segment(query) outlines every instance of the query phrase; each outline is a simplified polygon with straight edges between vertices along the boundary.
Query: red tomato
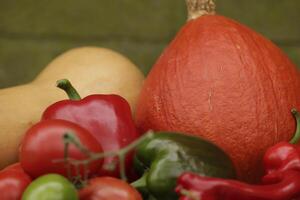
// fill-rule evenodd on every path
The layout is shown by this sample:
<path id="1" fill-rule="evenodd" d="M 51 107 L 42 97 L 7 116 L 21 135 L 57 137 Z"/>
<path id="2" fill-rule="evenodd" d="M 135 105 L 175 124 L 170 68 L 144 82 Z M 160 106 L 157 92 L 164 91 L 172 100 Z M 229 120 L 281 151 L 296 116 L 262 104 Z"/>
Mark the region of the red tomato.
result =
<path id="1" fill-rule="evenodd" d="M 0 171 L 0 199 L 3 200 L 21 200 L 22 195 L 27 186 L 31 183 L 31 178 L 24 171 L 21 167 L 19 163 L 16 163 Z"/>
<path id="2" fill-rule="evenodd" d="M 67 169 L 65 163 L 56 161 L 61 160 L 64 158 L 64 148 L 63 135 L 66 133 L 72 133 L 78 137 L 82 145 L 92 152 L 102 152 L 102 148 L 95 138 L 85 129 L 74 123 L 63 120 L 45 120 L 47 121 L 42 121 L 36 124 L 28 130 L 21 144 L 19 155 L 21 164 L 23 168 L 28 174 L 34 178 L 49 173 L 57 173 L 67 177 Z M 82 160 L 88 158 L 78 148 L 73 145 L 69 145 L 69 157 L 78 160 Z M 88 167 L 89 176 L 97 172 L 101 166 L 102 161 L 97 160 L 91 163 Z M 80 165 L 80 175 L 84 177 L 84 167 Z M 74 177 L 76 173 L 75 169 L 72 165 L 71 169 L 71 173 Z"/>
<path id="3" fill-rule="evenodd" d="M 142 198 L 140 194 L 137 190 L 127 183 L 119 179 L 110 177 L 97 177 L 99 178 L 94 178 L 89 181 L 88 185 L 79 192 L 80 200 L 142 200 Z"/>
<path id="4" fill-rule="evenodd" d="M 2 171 L 11 171 L 16 170 L 17 171 L 21 171 L 25 173 L 19 162 L 18 163 L 12 164 L 3 169 Z"/>

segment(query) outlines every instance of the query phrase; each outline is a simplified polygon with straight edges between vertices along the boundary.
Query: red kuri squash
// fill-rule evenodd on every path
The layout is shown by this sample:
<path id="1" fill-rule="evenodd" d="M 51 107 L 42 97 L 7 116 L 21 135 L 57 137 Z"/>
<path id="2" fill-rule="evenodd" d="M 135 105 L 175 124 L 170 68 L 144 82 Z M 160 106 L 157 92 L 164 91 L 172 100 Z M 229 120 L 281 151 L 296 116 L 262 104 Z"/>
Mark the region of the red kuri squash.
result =
<path id="1" fill-rule="evenodd" d="M 144 83 L 137 108 L 136 119 L 138 126 L 143 132 L 148 129 L 159 130 L 179 131 L 207 138 L 221 147 L 230 155 L 237 168 L 240 179 L 253 182 L 262 174 L 261 159 L 266 149 L 277 142 L 290 139 L 295 129 L 295 122 L 290 111 L 294 107 L 300 109 L 300 79 L 296 67 L 282 51 L 270 41 L 247 27 L 231 19 L 214 14 L 214 3 L 210 0 L 187 0 L 189 12 L 189 20 L 183 27 L 155 64 Z"/>

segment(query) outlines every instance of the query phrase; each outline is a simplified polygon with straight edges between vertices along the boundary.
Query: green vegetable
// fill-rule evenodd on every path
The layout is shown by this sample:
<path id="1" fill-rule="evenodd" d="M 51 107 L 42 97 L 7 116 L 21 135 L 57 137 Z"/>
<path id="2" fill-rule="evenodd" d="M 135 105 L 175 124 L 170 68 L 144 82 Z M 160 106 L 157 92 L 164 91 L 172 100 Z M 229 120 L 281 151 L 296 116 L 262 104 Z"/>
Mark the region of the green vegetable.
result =
<path id="1" fill-rule="evenodd" d="M 54 174 L 49 174 L 40 177 L 33 181 L 26 189 L 22 197 L 22 200 L 77 200 L 80 198 L 78 198 L 76 189 L 71 182 L 70 182 L 64 177 L 60 175 Z"/>
<path id="2" fill-rule="evenodd" d="M 229 157 L 219 148 L 215 145 L 198 137 L 189 136 L 177 133 L 160 132 L 155 134 L 152 138 L 148 138 L 137 146 L 134 161 L 134 168 L 141 174 L 143 174 L 141 178 L 131 184 L 135 187 L 142 193 L 145 199 L 152 196 L 158 200 L 173 200 L 178 198 L 174 191 L 177 179 L 182 173 L 188 171 L 197 173 L 206 176 L 226 178 L 235 178 L 235 170 Z"/>

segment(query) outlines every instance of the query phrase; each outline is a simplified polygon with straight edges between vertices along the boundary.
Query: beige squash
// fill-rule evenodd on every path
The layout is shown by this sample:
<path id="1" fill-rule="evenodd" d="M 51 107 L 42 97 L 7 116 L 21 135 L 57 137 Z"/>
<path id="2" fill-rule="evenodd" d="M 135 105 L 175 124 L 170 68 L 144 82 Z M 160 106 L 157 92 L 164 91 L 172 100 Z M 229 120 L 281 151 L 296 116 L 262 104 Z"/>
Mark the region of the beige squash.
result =
<path id="1" fill-rule="evenodd" d="M 63 78 L 69 79 L 76 88 L 82 97 L 92 94 L 98 93 L 105 94 L 118 94 L 125 98 L 130 104 L 132 111 L 134 111 L 137 98 L 144 79 L 143 75 L 135 65 L 123 56 L 111 50 L 93 47 L 83 47 L 71 50 L 61 55 L 51 62 L 40 74 L 35 80 L 28 84 L 4 89 L 0 90 L 0 101 L 1 105 L 0 110 L 0 168 L 2 168 L 17 161 L 19 144 L 26 130 L 32 125 L 39 121 L 42 113 L 46 107 L 55 102 L 67 98 L 66 94 L 61 90 L 55 87 L 56 81 Z"/>

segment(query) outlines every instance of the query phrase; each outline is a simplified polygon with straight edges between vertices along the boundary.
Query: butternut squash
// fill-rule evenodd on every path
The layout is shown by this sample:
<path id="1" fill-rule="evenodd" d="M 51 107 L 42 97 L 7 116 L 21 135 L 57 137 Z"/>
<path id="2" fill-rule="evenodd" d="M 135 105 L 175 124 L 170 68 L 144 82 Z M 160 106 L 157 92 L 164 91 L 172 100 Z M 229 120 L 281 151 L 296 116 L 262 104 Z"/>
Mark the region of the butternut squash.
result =
<path id="1" fill-rule="evenodd" d="M 55 87 L 57 79 L 68 78 L 78 90 L 83 97 L 93 93 L 112 94 L 118 94 L 127 99 L 131 107 L 132 111 L 134 111 L 137 98 L 144 79 L 143 75 L 136 66 L 123 56 L 111 50 L 93 47 L 83 47 L 71 50 L 61 55 L 54 60 L 39 74 L 37 78 L 30 83 L 23 85 L 0 90 L 0 101 L 1 105 L 0 109 L 1 113 L 0 118 L 0 168 L 17 161 L 18 153 L 18 146 L 22 138 L 25 131 L 31 126 L 40 120 L 41 114 L 46 107 L 55 102 L 67 98 L 63 91 Z"/>

